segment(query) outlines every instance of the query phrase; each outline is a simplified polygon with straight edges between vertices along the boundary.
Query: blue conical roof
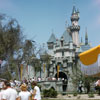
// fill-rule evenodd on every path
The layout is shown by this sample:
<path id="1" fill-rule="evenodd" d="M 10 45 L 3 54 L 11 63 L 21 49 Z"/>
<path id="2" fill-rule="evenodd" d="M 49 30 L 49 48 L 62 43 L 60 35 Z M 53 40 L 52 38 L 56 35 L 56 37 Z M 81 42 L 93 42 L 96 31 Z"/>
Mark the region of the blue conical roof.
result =
<path id="1" fill-rule="evenodd" d="M 69 32 L 66 30 L 61 37 L 63 37 L 65 42 L 67 42 L 67 43 L 73 40 L 72 39 L 72 38 Z"/>
<path id="2" fill-rule="evenodd" d="M 51 42 L 55 43 L 56 42 L 56 38 L 54 34 L 52 33 L 48 41 L 48 43 L 52 43 Z"/>

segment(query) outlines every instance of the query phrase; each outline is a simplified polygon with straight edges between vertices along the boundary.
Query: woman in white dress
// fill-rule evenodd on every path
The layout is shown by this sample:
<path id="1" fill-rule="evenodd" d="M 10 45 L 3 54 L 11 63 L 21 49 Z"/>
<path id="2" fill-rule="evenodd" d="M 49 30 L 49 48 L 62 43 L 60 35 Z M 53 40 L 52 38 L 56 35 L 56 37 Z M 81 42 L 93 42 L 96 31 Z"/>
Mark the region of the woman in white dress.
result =
<path id="1" fill-rule="evenodd" d="M 37 82 L 35 81 L 34 80 L 32 84 L 34 88 L 32 95 L 32 100 L 41 100 L 41 96 L 39 87 L 37 86 Z"/>

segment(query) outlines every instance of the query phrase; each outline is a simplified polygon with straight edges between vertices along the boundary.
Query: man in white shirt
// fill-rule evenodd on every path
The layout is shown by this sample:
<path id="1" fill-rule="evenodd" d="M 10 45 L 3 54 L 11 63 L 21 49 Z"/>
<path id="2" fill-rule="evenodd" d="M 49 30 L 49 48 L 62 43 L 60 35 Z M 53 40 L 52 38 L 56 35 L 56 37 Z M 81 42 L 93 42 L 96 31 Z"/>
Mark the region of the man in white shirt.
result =
<path id="1" fill-rule="evenodd" d="M 4 85 L 4 80 L 1 85 L 0 97 L 0 100 L 2 100 L 2 98 L 4 94 L 6 87 Z"/>
<path id="2" fill-rule="evenodd" d="M 4 91 L 4 96 L 3 94 L 2 100 L 18 100 L 18 98 L 17 91 L 15 89 L 11 88 L 10 82 L 6 81 L 5 80 L 5 85 L 7 89 Z"/>

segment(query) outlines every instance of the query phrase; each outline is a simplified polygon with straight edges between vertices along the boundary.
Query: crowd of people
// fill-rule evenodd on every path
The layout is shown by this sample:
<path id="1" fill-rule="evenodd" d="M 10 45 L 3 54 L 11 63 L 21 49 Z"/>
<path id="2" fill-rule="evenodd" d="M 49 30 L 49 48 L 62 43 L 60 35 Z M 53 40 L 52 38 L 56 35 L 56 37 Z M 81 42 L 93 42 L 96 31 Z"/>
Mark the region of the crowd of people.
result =
<path id="1" fill-rule="evenodd" d="M 39 87 L 37 86 L 37 82 L 36 81 L 32 81 L 30 84 L 30 82 L 26 82 L 25 80 L 22 82 L 16 81 L 12 81 L 2 80 L 0 83 L 0 100 L 41 100 L 41 96 Z"/>

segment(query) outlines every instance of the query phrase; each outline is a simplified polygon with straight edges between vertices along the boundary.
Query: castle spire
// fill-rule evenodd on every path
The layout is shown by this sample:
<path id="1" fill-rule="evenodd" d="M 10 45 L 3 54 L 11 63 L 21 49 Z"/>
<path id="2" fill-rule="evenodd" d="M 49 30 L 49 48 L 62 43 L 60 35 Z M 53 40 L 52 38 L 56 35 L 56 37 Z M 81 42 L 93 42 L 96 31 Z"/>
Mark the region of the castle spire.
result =
<path id="1" fill-rule="evenodd" d="M 77 10 L 75 6 L 76 5 L 76 1 L 74 0 L 73 0 L 73 4 L 72 15 L 78 12 L 77 11 Z"/>
<path id="2" fill-rule="evenodd" d="M 68 24 L 66 19 L 65 23 L 65 27 L 66 29 Z"/>
<path id="3" fill-rule="evenodd" d="M 83 40 L 81 36 L 81 43 L 83 43 Z"/>
<path id="4" fill-rule="evenodd" d="M 78 25 L 79 17 L 79 11 L 75 9 L 77 8 L 74 6 L 73 6 L 71 18 L 71 20 L 72 26 L 71 24 L 70 28 L 72 39 L 74 44 L 78 46 L 76 47 L 79 47 L 79 34 L 80 26 Z"/>
<path id="5" fill-rule="evenodd" d="M 76 9 L 74 4 L 72 11 L 72 15 L 76 13 Z"/>
<path id="6" fill-rule="evenodd" d="M 87 29 L 86 27 L 85 38 L 85 45 L 89 44 L 88 43 L 88 38 Z"/>

